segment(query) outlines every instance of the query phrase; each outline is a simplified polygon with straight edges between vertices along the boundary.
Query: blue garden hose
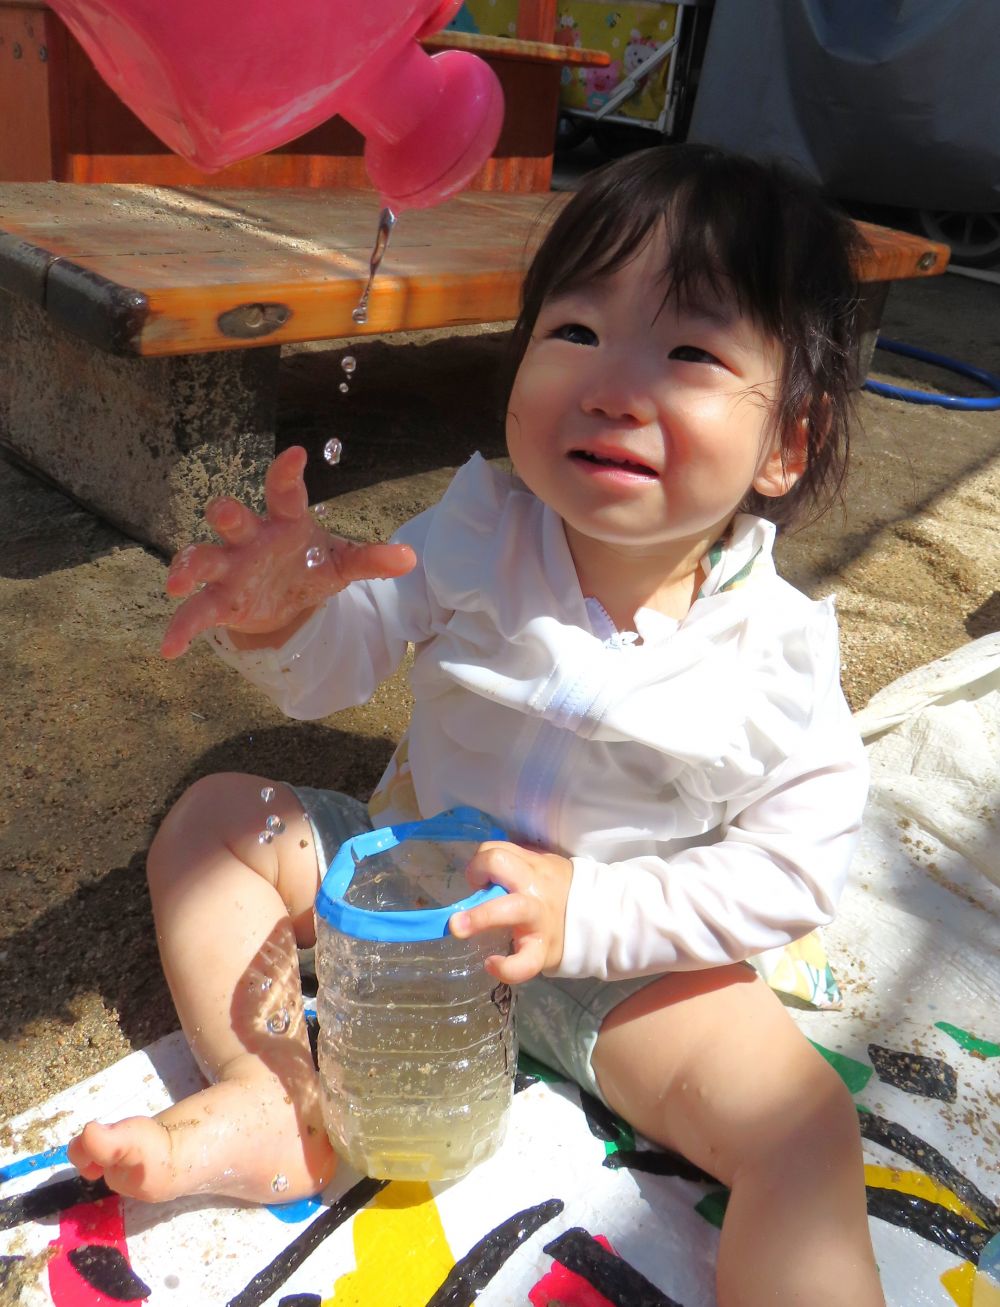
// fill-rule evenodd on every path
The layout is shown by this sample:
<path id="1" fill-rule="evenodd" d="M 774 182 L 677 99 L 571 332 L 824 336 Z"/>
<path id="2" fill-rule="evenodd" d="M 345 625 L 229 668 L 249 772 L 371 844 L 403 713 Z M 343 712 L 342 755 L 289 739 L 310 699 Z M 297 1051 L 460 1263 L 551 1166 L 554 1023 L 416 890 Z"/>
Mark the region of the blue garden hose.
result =
<path id="1" fill-rule="evenodd" d="M 904 388 L 868 379 L 863 388 L 877 394 L 919 404 L 930 404 L 958 410 L 1000 410 L 1000 376 L 927 350 L 884 337 L 878 336 L 876 348 L 926 362 L 980 382 L 995 393 L 990 397 L 974 398 Z"/>

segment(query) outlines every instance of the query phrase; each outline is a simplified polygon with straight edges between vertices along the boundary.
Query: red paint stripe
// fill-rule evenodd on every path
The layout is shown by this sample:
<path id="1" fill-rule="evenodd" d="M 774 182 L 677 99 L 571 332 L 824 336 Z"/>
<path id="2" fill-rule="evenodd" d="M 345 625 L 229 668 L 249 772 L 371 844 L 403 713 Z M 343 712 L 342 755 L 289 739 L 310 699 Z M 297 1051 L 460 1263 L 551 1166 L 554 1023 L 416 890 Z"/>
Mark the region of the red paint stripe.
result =
<path id="1" fill-rule="evenodd" d="M 529 1292 L 528 1297 L 532 1307 L 549 1307 L 552 1303 L 562 1307 L 615 1307 L 612 1303 L 582 1277 L 555 1261 L 552 1267 L 535 1285 Z M 596 1239 L 606 1250 L 614 1254 L 615 1250 L 605 1236 L 599 1234 Z"/>
<path id="2" fill-rule="evenodd" d="M 122 1200 L 117 1194 L 95 1202 L 77 1205 L 62 1212 L 58 1237 L 49 1244 L 58 1251 L 48 1264 L 49 1290 L 54 1307 L 130 1307 L 137 1307 L 145 1300 L 139 1299 L 126 1300 L 112 1299 L 89 1284 L 70 1263 L 68 1254 L 76 1248 L 92 1245 L 114 1247 L 127 1259 L 128 1255 L 126 1243 Z"/>

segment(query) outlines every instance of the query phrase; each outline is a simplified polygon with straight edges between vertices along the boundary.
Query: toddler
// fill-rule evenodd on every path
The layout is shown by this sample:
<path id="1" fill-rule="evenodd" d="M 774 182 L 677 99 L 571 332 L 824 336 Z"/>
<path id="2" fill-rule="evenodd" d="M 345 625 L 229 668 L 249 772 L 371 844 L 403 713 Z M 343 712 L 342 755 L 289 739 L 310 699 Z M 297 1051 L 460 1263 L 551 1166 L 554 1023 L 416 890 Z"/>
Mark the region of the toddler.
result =
<path id="1" fill-rule="evenodd" d="M 413 720 L 370 804 L 257 776 L 213 775 L 195 783 L 163 821 L 147 864 L 163 965 L 184 1030 L 209 1086 L 156 1116 L 87 1126 L 69 1152 L 83 1175 L 152 1202 L 198 1191 L 263 1202 L 315 1193 L 334 1173 L 302 1011 L 296 949 L 314 943 L 313 899 L 338 843 L 359 831 L 470 804 L 493 815 L 510 839 L 481 845 L 467 869 L 472 886 L 498 881 L 511 893 L 451 919 L 458 937 L 502 925 L 513 931 L 513 953 L 489 958 L 490 973 L 518 986 L 521 1045 L 577 1080 L 648 1137 L 688 1158 L 732 1188 L 718 1254 L 719 1303 L 870 1307 L 883 1302 L 869 1238 L 860 1136 L 850 1095 L 753 968 L 755 956 L 799 939 L 832 917 L 856 840 L 868 785 L 865 757 L 840 688 L 833 602 L 810 600 L 777 577 L 771 554 L 775 531 L 822 511 L 837 495 L 845 469 L 856 350 L 855 229 L 807 184 L 781 171 L 702 146 L 644 150 L 592 174 L 555 222 L 526 276 L 505 425 L 512 475 L 473 456 L 437 503 L 380 546 L 334 539 L 308 512 L 302 449 L 286 449 L 267 471 L 265 517 L 229 499 L 210 503 L 205 516 L 222 543 L 190 545 L 173 560 L 167 590 L 183 599 L 162 641 L 165 657 L 178 657 L 199 634 L 293 718 L 319 718 L 367 700 L 413 645 Z"/>

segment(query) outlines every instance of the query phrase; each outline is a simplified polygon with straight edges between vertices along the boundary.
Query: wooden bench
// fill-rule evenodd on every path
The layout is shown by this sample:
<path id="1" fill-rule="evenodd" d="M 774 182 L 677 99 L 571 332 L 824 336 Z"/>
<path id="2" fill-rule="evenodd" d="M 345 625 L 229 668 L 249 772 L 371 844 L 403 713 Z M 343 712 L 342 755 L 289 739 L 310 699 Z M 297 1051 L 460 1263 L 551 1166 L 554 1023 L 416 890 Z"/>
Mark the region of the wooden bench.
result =
<path id="1" fill-rule="evenodd" d="M 208 175 L 200 172 L 167 149 L 104 83 L 72 34 L 43 0 L 0 0 L 0 182 L 31 181 L 111 182 L 174 186 L 365 188 L 369 185 L 362 158 L 364 138 L 338 116 L 282 147 Z M 505 120 L 495 152 L 470 183 L 472 190 L 546 193 L 550 188 L 562 70 L 565 66 L 606 67 L 612 60 L 606 51 L 568 48 L 548 40 L 515 39 L 444 31 L 422 42 L 430 53 L 451 48 L 471 51 L 484 59 L 496 72 L 505 96 Z M 554 19 L 525 4 L 519 34 L 554 29 Z"/>
<path id="2" fill-rule="evenodd" d="M 520 284 L 531 244 L 568 196 L 467 193 L 433 210 L 403 214 L 370 299 L 368 323 L 360 327 L 351 319 L 367 277 L 379 206 L 371 193 L 300 191 L 197 191 L 133 186 L 39 183 L 0 185 L 0 445 L 133 536 L 167 553 L 192 536 L 209 495 L 256 491 L 273 452 L 281 346 L 299 342 L 511 320 L 518 311 Z M 942 272 L 948 248 L 909 235 L 864 225 L 872 251 L 859 269 L 870 314 L 869 352 L 885 293 L 893 280 Z"/>

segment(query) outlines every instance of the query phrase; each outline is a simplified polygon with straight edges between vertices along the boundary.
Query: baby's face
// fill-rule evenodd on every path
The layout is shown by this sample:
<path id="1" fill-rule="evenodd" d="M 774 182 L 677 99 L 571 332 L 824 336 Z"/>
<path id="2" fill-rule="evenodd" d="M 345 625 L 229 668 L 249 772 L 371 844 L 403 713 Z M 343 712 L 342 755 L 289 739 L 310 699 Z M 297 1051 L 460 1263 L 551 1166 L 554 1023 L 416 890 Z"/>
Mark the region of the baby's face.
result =
<path id="1" fill-rule="evenodd" d="M 661 310 L 665 236 L 654 236 L 631 262 L 607 277 L 544 303 L 515 381 L 508 409 L 507 441 L 514 468 L 530 489 L 563 517 L 572 544 L 575 534 L 625 551 L 663 550 L 669 558 L 718 539 L 751 486 L 766 494 L 780 494 L 790 487 L 768 421 L 777 391 L 781 349 L 730 303 L 709 298 L 698 304 L 680 304 L 670 297 Z"/>

